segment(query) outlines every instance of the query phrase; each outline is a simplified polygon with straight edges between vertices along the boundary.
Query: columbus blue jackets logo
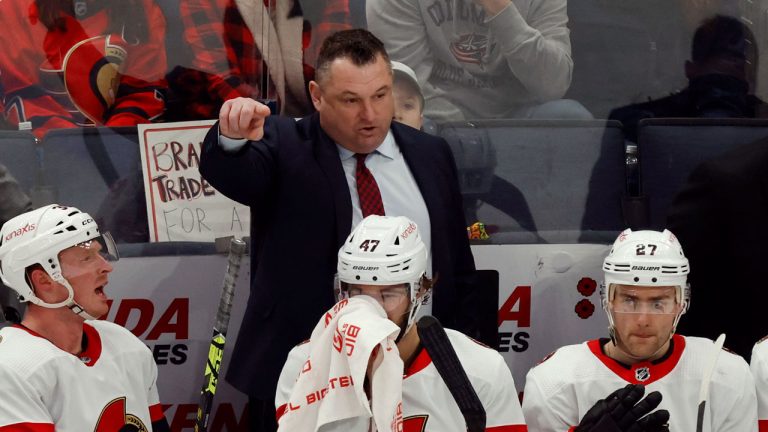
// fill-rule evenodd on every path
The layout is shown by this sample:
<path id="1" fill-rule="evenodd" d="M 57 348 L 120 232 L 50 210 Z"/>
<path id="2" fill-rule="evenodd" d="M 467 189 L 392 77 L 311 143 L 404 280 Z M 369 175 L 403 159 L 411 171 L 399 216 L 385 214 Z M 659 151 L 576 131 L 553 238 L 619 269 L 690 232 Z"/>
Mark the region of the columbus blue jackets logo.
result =
<path id="1" fill-rule="evenodd" d="M 459 62 L 474 64 L 481 64 L 482 60 L 486 53 L 490 51 L 488 48 L 489 44 L 489 38 L 485 35 L 471 33 L 462 35 L 450 45 L 450 51 Z"/>
<path id="2" fill-rule="evenodd" d="M 637 381 L 643 382 L 647 381 L 650 377 L 650 369 L 647 367 L 642 367 L 635 370 L 635 377 Z"/>

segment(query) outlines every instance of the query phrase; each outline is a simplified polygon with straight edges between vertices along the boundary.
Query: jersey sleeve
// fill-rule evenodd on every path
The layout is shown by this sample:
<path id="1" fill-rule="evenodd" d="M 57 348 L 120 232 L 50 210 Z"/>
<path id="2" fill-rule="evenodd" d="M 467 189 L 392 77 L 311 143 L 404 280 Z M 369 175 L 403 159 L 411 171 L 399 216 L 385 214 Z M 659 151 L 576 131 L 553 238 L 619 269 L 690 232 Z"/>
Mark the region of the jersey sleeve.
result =
<path id="1" fill-rule="evenodd" d="M 763 354 L 759 342 L 754 348 L 752 354 L 750 367 L 755 383 L 757 402 L 759 432 L 768 432 L 768 364 L 767 360 Z"/>
<path id="2" fill-rule="evenodd" d="M 147 352 L 150 369 L 149 377 L 150 378 L 147 396 L 148 405 L 150 417 L 153 427 L 153 432 L 159 432 L 168 431 L 169 427 L 162 408 L 159 398 L 159 394 L 157 386 L 158 369 L 151 352 Z"/>
<path id="3" fill-rule="evenodd" d="M 481 389 L 476 389 L 486 412 L 486 431 L 523 432 L 527 430 L 512 374 L 501 356 L 494 352 L 495 358 L 494 372 L 493 380 Z"/>
<path id="4" fill-rule="evenodd" d="M 551 399 L 552 395 L 548 394 L 543 390 L 537 373 L 532 369 L 527 375 L 523 398 L 522 407 L 523 413 L 527 423 L 531 431 L 544 432 L 563 432 L 571 430 L 572 427 L 578 424 L 578 419 L 570 419 L 563 410 L 557 408 L 557 404 Z"/>
<path id="5" fill-rule="evenodd" d="M 0 432 L 54 432 L 53 420 L 43 402 L 43 395 L 39 394 L 34 386 L 14 371 L 5 368 L 0 365 L 0 413 Z"/>
<path id="6" fill-rule="evenodd" d="M 501 46 L 501 52 L 514 75 L 537 100 L 544 101 L 562 98 L 570 86 L 573 68 L 573 61 L 571 57 L 571 47 L 568 26 L 567 5 L 565 0 L 551 0 L 541 3 L 530 11 L 527 17 L 521 15 L 514 3 L 510 3 L 506 8 L 488 20 L 487 24 Z"/>

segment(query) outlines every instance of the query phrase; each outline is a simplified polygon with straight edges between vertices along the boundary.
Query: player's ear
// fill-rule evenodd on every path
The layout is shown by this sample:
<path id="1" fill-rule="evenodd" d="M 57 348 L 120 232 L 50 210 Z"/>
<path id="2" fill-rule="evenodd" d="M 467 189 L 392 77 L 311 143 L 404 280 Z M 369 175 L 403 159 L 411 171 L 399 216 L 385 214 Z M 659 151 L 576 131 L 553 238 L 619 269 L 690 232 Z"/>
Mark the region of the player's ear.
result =
<path id="1" fill-rule="evenodd" d="M 49 292 L 52 288 L 54 286 L 54 282 L 50 275 L 39 266 L 36 266 L 29 269 L 27 273 L 27 277 L 30 284 L 33 290 L 39 297 L 41 293 Z"/>

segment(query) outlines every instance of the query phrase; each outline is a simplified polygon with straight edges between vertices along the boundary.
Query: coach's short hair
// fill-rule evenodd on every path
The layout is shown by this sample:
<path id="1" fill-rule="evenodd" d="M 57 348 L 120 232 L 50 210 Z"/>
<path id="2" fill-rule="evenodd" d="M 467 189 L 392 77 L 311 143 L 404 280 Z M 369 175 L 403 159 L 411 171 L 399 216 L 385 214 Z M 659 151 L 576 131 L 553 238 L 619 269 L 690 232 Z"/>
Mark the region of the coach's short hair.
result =
<path id="1" fill-rule="evenodd" d="M 351 29 L 337 32 L 326 38 L 321 47 L 318 56 L 315 73 L 315 81 L 320 82 L 326 78 L 332 62 L 337 59 L 342 58 L 348 59 L 357 66 L 361 66 L 374 63 L 379 55 L 389 64 L 390 60 L 385 48 L 383 42 L 366 29 Z"/>

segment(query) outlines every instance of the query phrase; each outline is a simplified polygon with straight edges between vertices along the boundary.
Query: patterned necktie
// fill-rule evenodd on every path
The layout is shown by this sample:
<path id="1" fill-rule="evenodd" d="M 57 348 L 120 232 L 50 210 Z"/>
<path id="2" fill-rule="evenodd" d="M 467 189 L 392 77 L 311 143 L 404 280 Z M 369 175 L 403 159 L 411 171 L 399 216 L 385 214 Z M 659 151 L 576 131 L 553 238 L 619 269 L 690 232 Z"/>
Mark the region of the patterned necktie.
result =
<path id="1" fill-rule="evenodd" d="M 357 161 L 356 168 L 356 179 L 358 195 L 363 217 L 364 218 L 372 214 L 385 216 L 383 204 L 379 188 L 372 174 L 365 165 L 365 160 L 368 154 L 363 154 L 357 153 L 355 157 Z"/>

